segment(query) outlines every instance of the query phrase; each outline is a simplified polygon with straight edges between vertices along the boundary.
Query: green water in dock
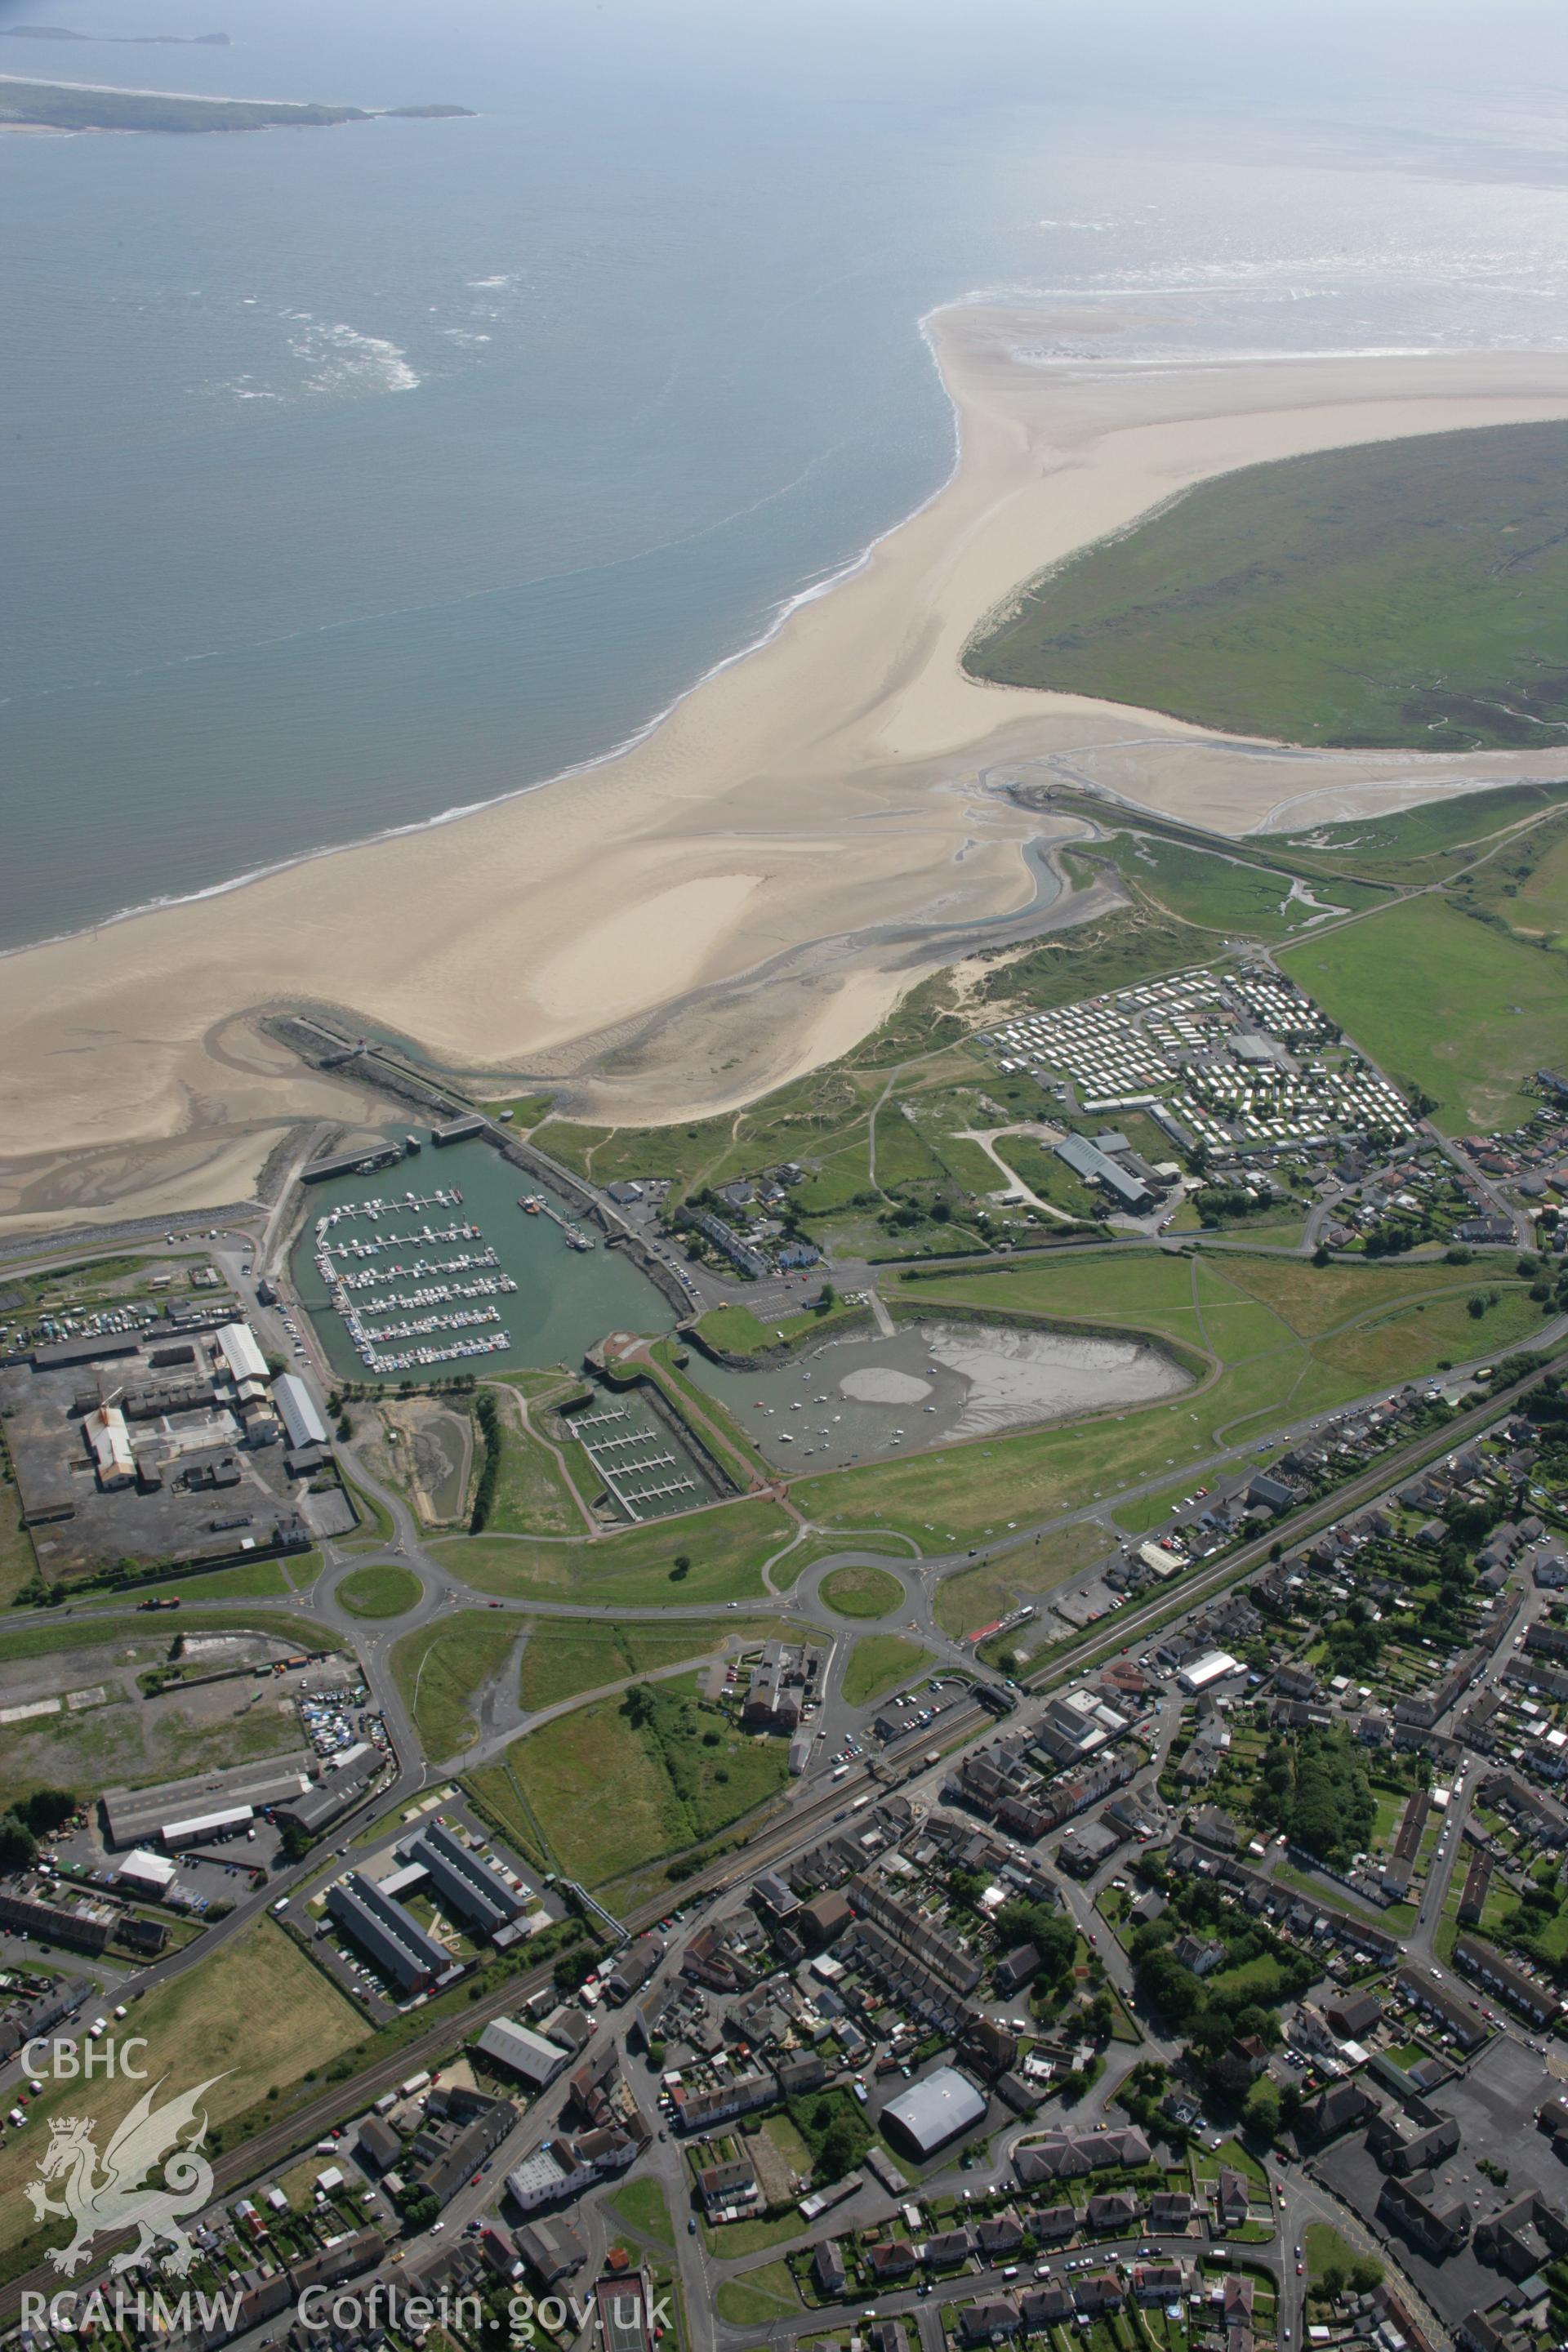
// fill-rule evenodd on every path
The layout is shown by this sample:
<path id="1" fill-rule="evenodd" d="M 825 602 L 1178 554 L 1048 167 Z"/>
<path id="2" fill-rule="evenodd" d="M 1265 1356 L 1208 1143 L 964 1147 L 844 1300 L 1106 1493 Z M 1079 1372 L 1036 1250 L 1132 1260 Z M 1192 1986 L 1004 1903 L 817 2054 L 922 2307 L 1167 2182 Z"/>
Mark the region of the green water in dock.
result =
<path id="1" fill-rule="evenodd" d="M 484 1241 L 429 1245 L 423 1254 L 435 1260 L 491 1245 L 519 1288 L 493 1299 L 510 1342 L 505 1350 L 410 1369 L 406 1376 L 418 1381 L 580 1361 L 586 1349 L 615 1329 L 658 1335 L 674 1328 L 674 1309 L 632 1262 L 597 1238 L 591 1252 L 571 1250 L 559 1226 L 545 1215 L 526 1215 L 518 1204 L 521 1194 L 538 1192 L 566 1214 L 569 1207 L 483 1141 L 470 1141 L 438 1150 L 431 1147 L 392 1167 L 310 1188 L 305 1223 L 292 1255 L 293 1281 L 332 1368 L 344 1379 L 370 1378 L 327 1296 L 315 1265 L 317 1219 L 335 1208 L 380 1199 L 395 1205 L 409 1192 L 422 1197 L 456 1187 L 464 1197 L 461 1210 L 427 1208 L 384 1217 L 376 1226 L 359 1219 L 339 1224 L 337 1234 L 362 1237 L 467 1221 L 479 1227 Z M 388 1341 L 389 1349 L 412 1348 L 416 1340 Z M 438 1345 L 447 1334 L 432 1333 L 427 1343 Z"/>

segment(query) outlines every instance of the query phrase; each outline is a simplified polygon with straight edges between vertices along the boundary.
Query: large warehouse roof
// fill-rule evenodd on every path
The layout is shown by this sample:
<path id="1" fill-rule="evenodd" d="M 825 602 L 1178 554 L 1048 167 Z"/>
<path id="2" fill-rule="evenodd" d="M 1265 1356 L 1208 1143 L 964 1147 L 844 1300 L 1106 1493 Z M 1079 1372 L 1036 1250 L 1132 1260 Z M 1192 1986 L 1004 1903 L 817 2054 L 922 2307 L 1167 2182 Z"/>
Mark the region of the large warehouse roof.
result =
<path id="1" fill-rule="evenodd" d="M 498 2061 L 540 2088 L 549 2084 L 568 2062 L 569 2053 L 527 2026 L 505 2015 L 491 2021 L 479 2038 L 478 2047 L 485 2055 Z"/>
<path id="2" fill-rule="evenodd" d="M 1226 1652 L 1212 1651 L 1193 1661 L 1180 1671 L 1178 1680 L 1183 1689 L 1191 1694 L 1196 1694 L 1241 1669 L 1239 1662 Z"/>
<path id="3" fill-rule="evenodd" d="M 987 2103 L 973 2084 L 953 2067 L 942 2067 L 917 2082 L 883 2109 L 883 2124 L 892 2124 L 909 2145 L 922 2158 L 934 2153 L 950 2140 L 984 2120 Z"/>
<path id="4" fill-rule="evenodd" d="M 273 1383 L 273 1398 L 283 1422 L 290 1447 L 298 1450 L 310 1445 L 326 1446 L 327 1430 L 302 1381 L 295 1373 L 283 1373 Z"/>
<path id="5" fill-rule="evenodd" d="M 222 1326 L 217 1336 L 224 1357 L 235 1380 L 257 1379 L 264 1382 L 269 1378 L 266 1359 L 249 1327 L 243 1323 L 232 1323 Z"/>
<path id="6" fill-rule="evenodd" d="M 316 1760 L 309 1749 L 296 1751 L 258 1763 L 255 1762 L 141 1789 L 119 1788 L 106 1791 L 102 1801 L 111 1846 L 151 1844 L 167 1825 L 219 1811 L 247 1805 L 257 1810 L 301 1795 L 312 1786 L 310 1776 Z"/>

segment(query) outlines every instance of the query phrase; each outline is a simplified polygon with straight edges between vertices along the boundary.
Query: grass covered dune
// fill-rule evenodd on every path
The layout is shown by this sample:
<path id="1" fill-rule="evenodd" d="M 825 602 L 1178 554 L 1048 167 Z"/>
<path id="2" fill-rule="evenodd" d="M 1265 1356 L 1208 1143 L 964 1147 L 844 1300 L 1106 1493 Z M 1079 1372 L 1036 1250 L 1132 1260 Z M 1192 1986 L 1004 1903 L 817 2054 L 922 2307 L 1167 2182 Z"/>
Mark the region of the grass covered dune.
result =
<path id="1" fill-rule="evenodd" d="M 1568 424 L 1538 422 L 1384 441 L 1244 467 L 1188 489 L 1147 519 L 1050 568 L 987 619 L 964 652 L 968 673 L 994 683 L 1062 690 L 1159 710 L 1193 723 L 1317 747 L 1440 750 L 1538 748 L 1568 739 Z"/>

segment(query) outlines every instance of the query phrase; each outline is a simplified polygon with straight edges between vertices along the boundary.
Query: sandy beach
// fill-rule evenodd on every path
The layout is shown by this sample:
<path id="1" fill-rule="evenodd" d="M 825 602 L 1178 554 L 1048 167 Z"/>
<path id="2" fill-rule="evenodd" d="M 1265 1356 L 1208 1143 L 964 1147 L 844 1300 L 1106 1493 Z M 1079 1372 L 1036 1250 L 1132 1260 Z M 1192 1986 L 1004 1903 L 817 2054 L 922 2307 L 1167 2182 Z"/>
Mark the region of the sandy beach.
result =
<path id="1" fill-rule="evenodd" d="M 7 1047 L 0 1077 L 0 1231 L 236 1200 L 295 1120 L 374 1115 L 361 1089 L 310 1074 L 253 1028 L 255 1009 L 313 1003 L 408 1038 L 452 1069 L 568 1080 L 574 1108 L 593 1118 L 653 1122 L 732 1107 L 848 1047 L 923 971 L 953 958 L 971 926 L 1029 905 L 1035 887 L 1022 853 L 1040 825 L 1000 793 L 1000 775 L 1073 776 L 1231 834 L 1410 803 L 1437 793 L 1561 771 L 1561 755 L 1310 755 L 1217 737 L 1121 707 L 975 684 L 959 667 L 975 622 L 1026 577 L 1205 477 L 1257 461 L 1396 436 L 1568 415 L 1568 359 L 1516 352 L 1136 368 L 1045 362 L 1049 317 L 975 308 L 942 314 L 929 328 L 960 421 L 961 459 L 948 485 L 834 588 L 795 610 L 765 646 L 702 683 L 643 742 L 603 765 L 439 827 L 316 858 L 231 891 L 11 955 L 0 966 Z"/>

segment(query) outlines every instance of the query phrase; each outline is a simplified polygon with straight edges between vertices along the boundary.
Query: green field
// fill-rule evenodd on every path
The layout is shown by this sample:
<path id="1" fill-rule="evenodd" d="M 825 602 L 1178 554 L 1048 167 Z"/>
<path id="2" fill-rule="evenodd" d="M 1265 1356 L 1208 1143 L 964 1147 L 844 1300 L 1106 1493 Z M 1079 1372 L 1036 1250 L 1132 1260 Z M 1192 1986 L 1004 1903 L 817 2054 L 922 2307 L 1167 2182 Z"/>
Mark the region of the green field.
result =
<path id="1" fill-rule="evenodd" d="M 448 1758 L 468 1745 L 479 1732 L 476 1705 L 481 1689 L 501 1673 L 524 1628 L 512 1616 L 459 1611 L 402 1638 L 392 1650 L 391 1663 L 395 1685 L 415 1722 L 426 1754 L 433 1760 Z"/>
<path id="2" fill-rule="evenodd" d="M 1560 809 L 1568 794 L 1566 783 L 1521 783 L 1455 795 L 1400 813 L 1318 826 L 1305 833 L 1269 835 L 1268 846 L 1312 873 L 1362 875 L 1375 880 L 1423 887 L 1446 879 L 1517 831 L 1523 839 L 1537 820 Z"/>
<path id="3" fill-rule="evenodd" d="M 800 2299 L 786 2263 L 776 2259 L 738 2277 L 724 2280 L 716 2290 L 715 2305 L 720 2317 L 740 2326 L 764 2327 L 800 2313 Z M 714 2234 L 715 2252 L 722 2258 L 730 2235 L 727 2230 Z"/>
<path id="4" fill-rule="evenodd" d="M 41 1786 L 67 1786 L 88 1797 L 117 1785 L 142 1785 L 238 1766 L 299 1748 L 298 1717 L 282 1710 L 267 1685 L 233 1685 L 217 1696 L 226 1703 L 217 1713 L 204 1708 L 196 1693 L 185 1700 L 175 1688 L 141 1706 L 121 1698 L 118 1681 L 109 1685 L 113 1702 L 0 1727 L 0 1785 L 13 1801 Z"/>
<path id="5" fill-rule="evenodd" d="M 1568 668 L 1562 655 L 1568 600 L 1568 425 L 1552 422 L 1423 436 L 1321 453 L 1237 470 L 1188 490 L 1129 530 L 1089 548 L 1029 583 L 972 639 L 964 662 L 973 675 L 1004 683 L 1055 688 L 1165 711 L 1197 724 L 1302 744 L 1434 750 L 1542 747 L 1568 739 Z"/>
<path id="6" fill-rule="evenodd" d="M 867 1635 L 857 1640 L 844 1675 L 842 1696 L 847 1705 L 863 1706 L 911 1679 L 932 1662 L 932 1654 L 916 1643 L 893 1635 Z"/>
<path id="7" fill-rule="evenodd" d="M 1385 894 L 1359 882 L 1341 882 L 1314 892 L 1317 907 L 1291 895 L 1294 877 L 1251 862 L 1240 851 L 1210 850 L 1131 831 L 1068 855 L 1073 865 L 1088 868 L 1107 862 L 1126 880 L 1184 921 L 1226 935 L 1273 940 L 1286 938 L 1321 919 L 1322 904 L 1352 913 L 1380 905 Z"/>
<path id="8" fill-rule="evenodd" d="M 887 1570 L 865 1566 L 851 1566 L 830 1571 L 819 1587 L 821 1600 L 835 1614 L 850 1619 L 874 1619 L 883 1617 L 899 1605 L 903 1597 L 903 1589 L 898 1579 Z"/>
<path id="9" fill-rule="evenodd" d="M 785 1316 L 776 1321 L 763 1322 L 745 1305 L 731 1304 L 708 1311 L 696 1325 L 697 1334 L 714 1349 L 741 1356 L 764 1358 L 784 1348 L 813 1343 L 835 1331 L 846 1322 L 863 1316 L 866 1310 L 839 1302 L 821 1311 L 809 1310 Z"/>
<path id="10" fill-rule="evenodd" d="M 101 1615 L 58 1616 L 46 1612 L 36 1616 L 7 1620 L 4 1653 L 9 1661 L 110 1644 L 124 1644 L 117 1654 L 120 1662 L 150 1664 L 167 1658 L 174 1633 L 167 1616 Z M 335 1637 L 300 1616 L 273 1615 L 264 1609 L 204 1610 L 199 1622 L 203 1630 L 242 1630 L 274 1634 L 298 1651 L 323 1652 L 337 1647 Z"/>
<path id="11" fill-rule="evenodd" d="M 3 1447 L 0 1447 L 0 1465 L 5 1465 L 7 1474 L 0 1487 L 0 1609 L 8 1608 L 19 1591 L 34 1583 L 38 1568 L 30 1536 L 22 1524 L 20 1503 L 15 1485 L 10 1480 Z"/>
<path id="12" fill-rule="evenodd" d="M 1503 899 L 1512 898 L 1500 908 L 1515 931 L 1553 941 L 1561 947 L 1568 935 L 1568 829 L 1554 826 L 1550 845 L 1511 894 L 1506 882 L 1503 886 Z"/>
<path id="13" fill-rule="evenodd" d="M 621 2225 L 666 2244 L 673 2244 L 674 2231 L 664 2193 L 658 2182 L 647 2175 L 624 2183 L 609 2202 L 608 2210 Z"/>
<path id="14" fill-rule="evenodd" d="M 944 1577 L 936 1589 L 935 1619 L 943 1631 L 956 1637 L 970 1633 L 1006 1614 L 1019 1601 L 1044 1593 L 1111 1549 L 1110 1538 L 1094 1522 L 1077 1522 L 1034 1541 L 1011 1548 L 977 1567 Z"/>
<path id="15" fill-rule="evenodd" d="M 1066 1216 L 1086 1223 L 1094 1223 L 1101 1216 L 1105 1205 L 1058 1156 L 1054 1149 L 1032 1136 L 1014 1136 L 996 1138 L 994 1147 L 1000 1158 L 1038 1200 L 1063 1212 Z M 992 1189 L 996 1189 L 1003 1181 L 998 1173 Z"/>
<path id="16" fill-rule="evenodd" d="M 699 1843 L 778 1791 L 788 1773 L 784 1741 L 741 1735 L 722 1712 L 697 1697 L 698 1676 L 638 1687 L 650 1695 L 640 1714 L 634 1705 L 638 1692 L 587 1704 L 513 1741 L 501 1759 L 469 1775 L 476 1795 L 509 1832 L 532 1847 L 534 1823 L 548 1845 L 552 1866 L 591 1886 L 600 1885 L 666 1854 Z"/>
<path id="17" fill-rule="evenodd" d="M 135 1588 L 138 1598 L 178 1596 L 182 1601 L 267 1599 L 283 1597 L 311 1583 L 321 1570 L 322 1555 L 313 1549 L 274 1560 L 244 1559 L 231 1568 L 158 1581 Z M 79 1607 L 113 1609 L 126 1606 L 124 1595 L 111 1597 L 84 1596 L 75 1604 Z"/>
<path id="18" fill-rule="evenodd" d="M 1439 1106 L 1434 1116 L 1447 1132 L 1517 1125 L 1536 1107 L 1519 1091 L 1519 1081 L 1541 1066 L 1560 1064 L 1568 1016 L 1568 965 L 1555 953 L 1531 947 L 1427 896 L 1282 951 L 1280 964 L 1398 1086 L 1425 1092 Z"/>
<path id="19" fill-rule="evenodd" d="M 773 1502 L 747 1498 L 673 1519 L 647 1524 L 595 1540 L 549 1542 L 487 1536 L 442 1539 L 430 1547 L 451 1571 L 479 1590 L 503 1596 L 588 1602 L 596 1606 L 711 1603 L 765 1596 L 760 1563 L 789 1542 L 795 1525 Z M 689 1569 L 676 1577 L 677 1554 L 689 1559 Z"/>
<path id="20" fill-rule="evenodd" d="M 163 2080 L 157 2101 L 216 2076 L 205 2103 L 212 2125 L 207 2151 L 221 2146 L 223 2122 L 326 2063 L 363 2038 L 365 2028 L 357 2011 L 277 1927 L 265 1918 L 212 1955 L 146 1994 L 125 2030 L 148 2038 L 143 2063 L 153 2084 Z M 25 2130 L 9 2132 L 0 2143 L 0 2271 L 9 2277 L 40 2259 L 44 2245 L 63 2242 L 70 2230 L 58 2221 L 40 2230 L 21 2190 L 33 2179 L 51 2116 L 71 2114 L 89 2116 L 105 2146 L 110 2126 L 127 2112 L 144 2086 L 117 2075 L 90 2082 L 54 2082 L 32 2105 Z"/>
<path id="21" fill-rule="evenodd" d="M 597 1621 L 544 1618 L 532 1623 L 522 1655 L 519 1694 L 521 1704 L 531 1712 L 599 1687 L 646 1674 L 683 1660 L 693 1660 L 717 1650 L 735 1627 L 722 1620 L 684 1622 L 668 1628 L 635 1623 L 618 1625 Z"/>
<path id="22" fill-rule="evenodd" d="M 405 1614 L 416 1606 L 424 1592 L 420 1580 L 407 1570 L 388 1563 L 353 1570 L 335 1588 L 334 1599 L 353 1616 L 364 1619 L 385 1619 Z"/>
<path id="23" fill-rule="evenodd" d="M 1309 2289 L 1315 2289 L 1327 2271 L 1335 2266 L 1348 2273 L 1355 2264 L 1373 2258 L 1362 2256 L 1331 2223 L 1310 2222 L 1306 2229 L 1303 2241 Z"/>
<path id="24" fill-rule="evenodd" d="M 487 1524 L 489 1532 L 546 1536 L 580 1536 L 584 1530 L 584 1516 L 563 1477 L 555 1454 L 516 1420 L 513 1409 L 503 1405 L 499 1423 L 500 1458 L 495 1495 Z M 555 1384 L 563 1393 L 581 1383 L 560 1381 Z"/>

